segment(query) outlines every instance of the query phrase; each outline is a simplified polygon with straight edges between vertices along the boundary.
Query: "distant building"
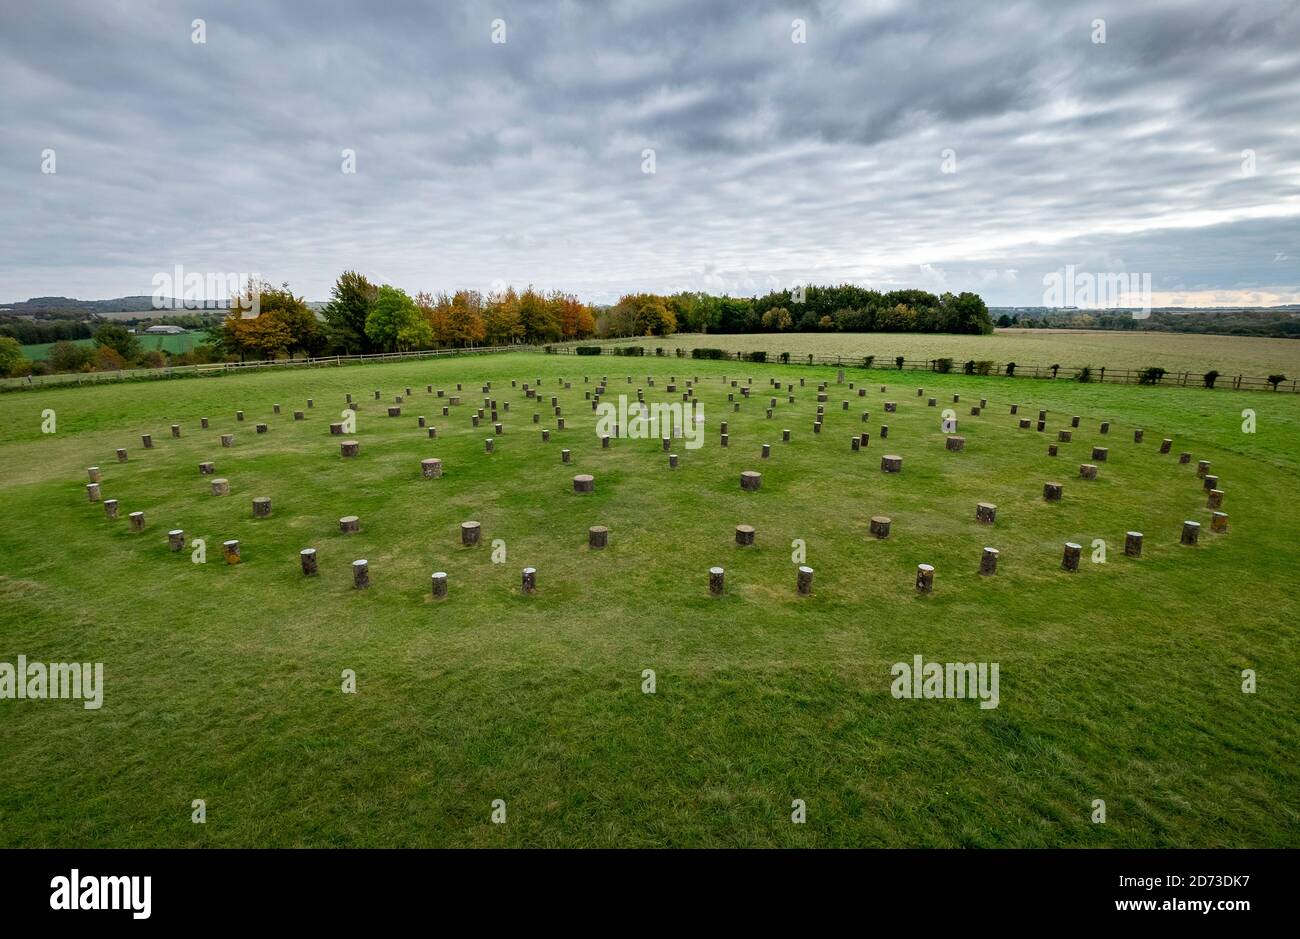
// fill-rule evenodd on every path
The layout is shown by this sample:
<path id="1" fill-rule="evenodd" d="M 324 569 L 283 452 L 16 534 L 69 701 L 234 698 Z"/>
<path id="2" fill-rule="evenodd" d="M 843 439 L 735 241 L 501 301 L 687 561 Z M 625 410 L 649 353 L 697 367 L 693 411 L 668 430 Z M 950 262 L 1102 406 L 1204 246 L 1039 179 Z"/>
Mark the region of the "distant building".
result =
<path id="1" fill-rule="evenodd" d="M 184 328 L 174 325 L 153 325 L 144 330 L 145 335 L 171 335 L 182 334 L 186 332 Z"/>

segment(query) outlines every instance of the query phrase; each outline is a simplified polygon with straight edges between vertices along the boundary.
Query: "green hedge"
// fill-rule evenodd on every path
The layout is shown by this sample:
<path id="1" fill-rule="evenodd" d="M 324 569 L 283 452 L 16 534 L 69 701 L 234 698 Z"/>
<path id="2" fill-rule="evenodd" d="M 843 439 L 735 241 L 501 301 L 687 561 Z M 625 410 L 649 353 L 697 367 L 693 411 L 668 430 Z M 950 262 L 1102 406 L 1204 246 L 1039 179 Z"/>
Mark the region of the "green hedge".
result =
<path id="1" fill-rule="evenodd" d="M 727 356 L 723 349 L 698 347 L 691 350 L 691 357 L 695 359 L 722 359 Z"/>

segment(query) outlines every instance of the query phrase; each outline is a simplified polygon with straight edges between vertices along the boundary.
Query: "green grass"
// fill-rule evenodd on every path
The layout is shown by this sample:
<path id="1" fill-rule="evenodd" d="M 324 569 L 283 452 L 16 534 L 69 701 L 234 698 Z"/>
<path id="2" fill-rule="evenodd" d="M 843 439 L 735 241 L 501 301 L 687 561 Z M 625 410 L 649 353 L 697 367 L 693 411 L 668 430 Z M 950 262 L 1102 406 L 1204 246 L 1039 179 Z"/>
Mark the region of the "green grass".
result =
<path id="1" fill-rule="evenodd" d="M 138 337 L 142 351 L 158 350 L 174 354 L 178 354 L 190 351 L 206 339 L 206 333 L 196 332 L 188 332 L 183 334 L 161 335 L 142 335 Z M 32 361 L 42 361 L 48 358 L 50 350 L 56 343 L 24 344 L 22 350 L 25 357 Z M 93 339 L 72 340 L 73 345 L 94 347 Z"/>
<path id="2" fill-rule="evenodd" d="M 0 701 L 0 846 L 1300 846 L 1296 624 L 1300 398 L 1270 395 L 848 370 L 847 380 L 868 386 L 865 401 L 832 384 L 824 433 L 812 435 L 816 380 L 834 380 L 834 369 L 520 354 L 15 393 L 0 414 L 0 658 L 105 663 L 105 706 L 89 712 L 73 701 Z M 608 373 L 611 396 L 643 386 L 650 371 L 659 379 L 646 398 L 665 401 L 667 375 L 700 376 L 706 442 L 671 473 L 657 441 L 622 440 L 601 451 L 583 392 Z M 1001 706 L 983 711 L 971 700 L 894 700 L 889 691 L 892 662 L 926 660 L 999 662 Z M 1232 529 L 1214 536 L 1195 466 L 1176 463 L 1179 450 L 1214 462 Z M 485 379 L 511 408 L 491 457 L 469 420 Z M 543 444 L 531 413 L 552 417 L 509 383 L 542 377 L 541 396 L 559 395 L 569 427 Z M 344 461 L 328 431 L 348 391 L 359 401 L 360 458 Z M 968 449 L 952 454 L 917 385 L 957 408 Z M 796 597 L 790 543 L 800 538 L 817 577 L 813 597 Z M 86 466 L 102 466 L 104 495 L 121 501 L 119 522 L 85 499 Z M 207 539 L 207 564 L 167 551 L 169 528 Z M 765 420 L 768 376 L 809 384 Z M 1049 434 L 1017 429 L 1010 402 L 1049 409 Z M 731 414 L 721 376 L 754 379 L 754 398 Z M 1096 483 L 1079 481 L 1076 468 L 1101 441 L 1112 449 Z M 463 403 L 444 419 L 424 385 L 452 389 L 461 381 Z M 213 498 L 198 461 L 214 460 L 233 495 Z M 936 565 L 936 592 L 918 597 L 912 582 L 917 562 Z M 1073 413 L 1083 422 L 1055 460 L 1045 450 Z M 450 572 L 451 596 L 439 604 L 427 596 L 431 571 Z M 1058 569 L 1065 540 L 1086 547 L 1077 575 Z M 1003 552 L 995 579 L 975 573 L 984 544 Z M 373 588 L 352 590 L 350 561 L 369 558 Z M 482 521 L 482 546 L 458 547 L 460 521 Z M 1206 522 L 1200 547 L 1177 544 L 1185 518 Z M 725 566 L 729 594 L 709 599 L 706 570 Z M 319 549 L 320 577 L 299 575 L 298 549 Z M 1123 557 L 1125 530 L 1146 532 L 1145 557 Z M 893 516 L 889 540 L 866 536 L 871 514 Z M 612 528 L 607 551 L 585 547 L 591 524 Z M 220 541 L 239 538 L 245 563 L 222 564 Z M 538 567 L 539 593 L 519 595 L 520 568 Z M 974 522 L 978 500 L 999 505 L 993 529 Z M 734 546 L 735 524 L 757 527 L 757 548 Z M 444 478 L 422 480 L 419 459 L 442 457 Z M 251 519 L 251 497 L 272 496 L 272 518 Z M 383 411 L 406 384 L 416 392 L 392 420 Z M 742 469 L 763 471 L 760 493 L 739 490 Z M 596 493 L 574 495 L 571 475 L 594 473 Z M 883 451 L 904 456 L 902 475 L 880 473 Z M 1062 504 L 1041 501 L 1046 480 L 1065 483 Z M 1258 669 L 1259 693 L 1241 693 L 1241 669 Z M 489 823 L 492 799 L 507 800 L 508 824 Z M 208 824 L 191 824 L 191 799 L 207 800 Z M 147 532 L 129 534 L 126 513 L 144 510 Z M 360 534 L 338 534 L 342 514 L 360 515 Z M 808 824 L 791 824 L 791 800 L 807 801 Z M 1089 563 L 1093 538 L 1106 539 L 1108 562 Z M 342 670 L 357 671 L 358 694 L 340 693 Z M 868 451 L 850 453 L 849 435 L 870 430 Z M 1244 407 L 1257 410 L 1257 433 L 1240 432 Z M 57 434 L 39 432 L 44 409 L 56 411 Z M 1096 798 L 1107 801 L 1107 823 L 1088 821 Z M 640 691 L 645 668 L 657 672 L 657 694 Z M 491 563 L 492 540 L 505 540 L 507 562 Z M 415 423 L 422 413 L 440 430 L 434 442 Z M 719 420 L 729 421 L 730 448 L 718 447 Z M 966 414 L 981 395 L 990 405 L 978 419 Z M 306 422 L 291 418 L 313 396 Z"/>
<path id="3" fill-rule="evenodd" d="M 842 355 L 848 360 L 874 354 L 876 365 L 890 365 L 898 354 L 917 361 L 951 357 L 959 368 L 967 360 L 990 360 L 1000 365 L 1013 360 L 1024 370 L 1036 365 L 1045 369 L 1056 363 L 1068 370 L 1090 365 L 1095 372 L 1101 368 L 1137 370 L 1158 365 L 1172 372 L 1190 371 L 1195 378 L 1214 368 L 1227 378 L 1239 374 L 1260 378 L 1279 372 L 1293 378 L 1300 376 L 1300 340 L 1187 334 L 1081 330 L 1005 329 L 988 336 L 904 333 L 687 334 L 627 341 L 664 349 L 712 347 L 733 351 L 767 351 L 770 358 L 787 351 L 793 354 Z"/>

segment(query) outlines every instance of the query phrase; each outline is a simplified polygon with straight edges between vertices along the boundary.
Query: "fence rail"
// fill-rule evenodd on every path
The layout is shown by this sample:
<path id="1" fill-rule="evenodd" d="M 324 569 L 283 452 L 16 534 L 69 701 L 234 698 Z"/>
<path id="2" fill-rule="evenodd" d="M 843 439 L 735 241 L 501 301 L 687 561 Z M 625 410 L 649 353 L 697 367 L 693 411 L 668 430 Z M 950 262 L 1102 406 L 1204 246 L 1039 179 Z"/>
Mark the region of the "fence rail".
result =
<path id="1" fill-rule="evenodd" d="M 976 363 L 976 368 L 969 373 L 964 370 L 967 363 L 955 358 L 948 360 L 952 365 L 945 373 L 939 365 L 946 359 L 909 359 L 900 357 L 773 353 L 762 350 L 723 350 L 723 359 L 700 359 L 694 361 L 734 361 L 797 365 L 828 365 L 849 368 L 868 368 L 882 370 L 926 371 L 947 374 L 995 375 L 1000 377 L 1076 381 L 1084 367 L 1089 368 L 1090 382 L 1098 383 L 1141 384 L 1147 369 L 1119 369 L 1091 366 L 1054 366 L 1031 363 Z M 605 343 L 574 343 L 544 347 L 548 353 L 575 354 L 579 346 L 602 349 L 600 355 L 627 355 L 616 350 L 639 346 L 646 358 L 692 358 L 690 350 L 682 348 L 664 348 L 625 342 Z M 1220 374 L 1214 387 L 1235 390 L 1272 390 L 1294 393 L 1300 392 L 1300 378 L 1286 379 L 1275 388 L 1268 378 Z M 1163 386 L 1204 387 L 1203 373 L 1188 371 L 1167 371 L 1153 384 Z M 1006 372 L 1007 364 L 1013 365 L 1012 373 Z M 764 357 L 760 359 L 751 358 L 756 354 Z"/>
<path id="2" fill-rule="evenodd" d="M 0 390 L 10 390 L 67 385 L 82 385 L 218 375 L 230 373 L 301 367 L 326 367 L 383 362 L 520 351 L 538 351 L 539 346 L 516 344 L 514 345 L 475 347 L 407 352 L 328 356 L 311 358 L 259 361 L 215 363 L 165 367 L 154 369 L 136 369 L 101 372 L 55 374 L 0 380 Z"/>

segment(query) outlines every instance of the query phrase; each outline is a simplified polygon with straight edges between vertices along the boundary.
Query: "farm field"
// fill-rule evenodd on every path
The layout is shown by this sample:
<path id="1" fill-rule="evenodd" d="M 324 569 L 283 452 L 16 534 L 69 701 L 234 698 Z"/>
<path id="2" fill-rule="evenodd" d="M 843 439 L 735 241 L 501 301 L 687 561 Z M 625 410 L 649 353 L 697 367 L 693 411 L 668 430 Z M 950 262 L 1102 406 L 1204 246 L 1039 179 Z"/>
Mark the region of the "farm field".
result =
<path id="1" fill-rule="evenodd" d="M 0 425 L 0 662 L 104 662 L 103 708 L 86 711 L 76 700 L 0 701 L 0 847 L 289 846 L 679 846 L 1300 847 L 1300 652 L 1296 626 L 1300 609 L 1300 397 L 848 369 L 840 386 L 834 368 L 517 353 L 10 393 Z M 608 376 L 607 400 L 677 401 L 692 378 L 705 413 L 702 449 L 672 443 L 681 465 L 672 471 L 657 439 L 618 439 L 602 450 L 586 398 Z M 891 666 L 924 661 L 999 663 L 999 703 L 893 697 Z M 340 420 L 347 392 L 357 401 L 358 457 L 343 458 L 328 423 Z M 1229 531 L 1212 532 L 1198 459 L 1220 478 Z M 487 380 L 500 404 L 504 433 L 470 425 Z M 117 521 L 86 497 L 87 466 L 101 467 L 103 496 L 121 502 Z M 816 575 L 811 597 L 795 593 L 797 541 Z M 954 410 L 966 450 L 945 450 L 943 409 Z M 1095 482 L 1078 478 L 1095 445 L 1110 449 Z M 213 460 L 231 495 L 214 497 L 199 462 Z M 751 336 L 747 342 L 842 342 L 855 337 Z M 819 381 L 830 382 L 822 432 L 812 432 Z M 1079 571 L 1060 569 L 1064 542 L 1083 545 Z M 351 562 L 369 560 L 370 589 L 352 589 Z M 1000 549 L 996 576 L 977 573 L 983 546 Z M 481 521 L 482 544 L 461 547 L 459 524 Z M 877 335 L 879 355 L 928 353 Z M 935 566 L 933 594 L 913 587 L 919 563 Z M 303 577 L 298 551 L 317 548 L 320 574 Z M 1126 531 L 1146 534 L 1142 558 L 1124 556 Z M 709 596 L 708 569 L 726 568 L 726 595 Z M 431 572 L 449 573 L 449 597 L 431 599 Z M 1196 547 L 1178 544 L 1187 519 L 1203 523 Z M 608 548 L 586 546 L 591 525 L 610 527 Z M 952 354 L 955 337 L 905 337 Z M 242 563 L 225 565 L 220 544 L 238 538 Z M 868 535 L 874 515 L 893 519 L 888 539 Z M 537 594 L 519 591 L 523 567 L 537 567 Z M 975 521 L 976 502 L 997 504 L 993 526 Z M 441 458 L 442 478 L 422 478 L 420 460 Z M 755 546 L 736 546 L 737 524 L 755 526 Z M 573 474 L 593 474 L 594 493 L 574 493 Z M 272 498 L 270 518 L 252 518 L 255 496 Z M 745 470 L 763 473 L 757 493 L 739 488 Z M 191 823 L 192 800 L 206 800 L 207 824 Z M 883 454 L 901 455 L 902 473 L 881 472 Z M 1046 408 L 1045 432 L 1016 426 Z M 185 550 L 169 552 L 167 530 L 185 531 Z M 1064 485 L 1060 503 L 1043 501 L 1047 481 Z M 804 800 L 808 822 L 791 824 L 792 800 Z M 508 805 L 508 824 L 489 821 L 496 799 Z M 1256 670 L 1258 691 L 1242 693 L 1243 669 Z M 342 515 L 359 516 L 360 532 L 340 534 Z M 146 513 L 143 533 L 127 530 L 130 511 Z M 206 563 L 192 563 L 193 538 L 205 539 Z M 356 672 L 356 694 L 342 693 L 344 670 Z M 1096 799 L 1106 801 L 1106 823 L 1091 822 Z M 865 430 L 869 446 L 854 453 L 848 439 Z M 385 413 L 410 385 L 398 418 Z"/>
<path id="2" fill-rule="evenodd" d="M 1215 368 L 1225 375 L 1243 374 L 1258 378 L 1279 372 L 1293 378 L 1300 375 L 1300 342 L 1284 339 L 1109 331 L 1022 329 L 1000 329 L 990 336 L 906 333 L 880 333 L 688 334 L 620 341 L 668 349 L 714 347 L 732 351 L 767 351 L 771 357 L 787 351 L 793 354 L 844 355 L 846 359 L 874 355 L 876 364 L 888 363 L 900 354 L 910 359 L 952 358 L 959 364 L 970 359 L 1017 363 L 1021 367 L 1062 365 L 1065 370 L 1090 365 L 1096 370 L 1105 365 L 1108 369 L 1138 369 L 1157 366 L 1173 371 L 1191 371 L 1198 375 Z"/>
<path id="3" fill-rule="evenodd" d="M 138 337 L 142 350 L 147 351 L 156 349 L 174 354 L 186 352 L 205 341 L 206 333 L 194 332 L 187 332 L 183 334 L 171 335 L 142 335 Z M 22 348 L 24 356 L 33 362 L 48 359 L 49 351 L 55 343 L 25 344 Z M 74 345 L 93 347 L 94 339 L 73 340 Z"/>

